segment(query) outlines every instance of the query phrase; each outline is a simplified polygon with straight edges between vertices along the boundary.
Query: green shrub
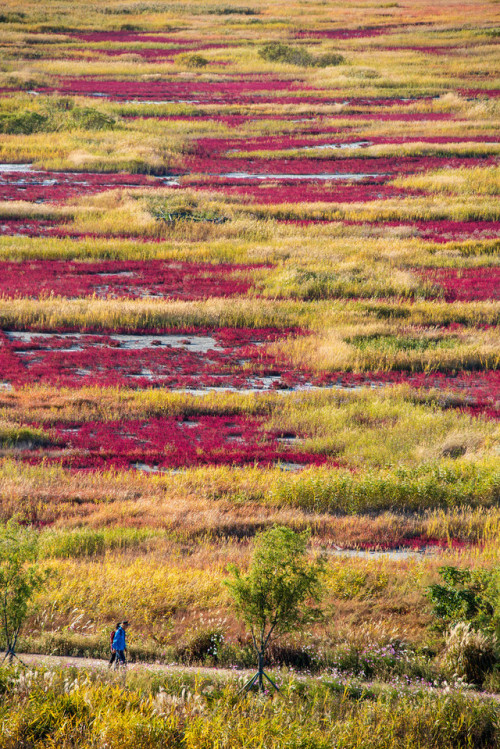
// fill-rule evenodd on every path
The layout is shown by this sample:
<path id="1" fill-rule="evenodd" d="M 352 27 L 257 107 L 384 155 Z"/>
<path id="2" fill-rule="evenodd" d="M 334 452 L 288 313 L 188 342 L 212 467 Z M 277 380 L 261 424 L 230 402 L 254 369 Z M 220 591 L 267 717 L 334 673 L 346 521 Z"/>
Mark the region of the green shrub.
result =
<path id="1" fill-rule="evenodd" d="M 494 627 L 495 606 L 494 602 L 495 594 L 494 590 L 497 572 L 489 570 L 471 570 L 466 568 L 462 569 L 451 566 L 444 566 L 439 569 L 439 573 L 443 580 L 444 584 L 433 584 L 428 587 L 427 592 L 428 597 L 432 604 L 434 616 L 438 619 L 438 627 L 445 628 L 451 624 L 455 624 L 459 622 L 469 622 L 476 628 L 490 629 Z"/>
<path id="2" fill-rule="evenodd" d="M 25 12 L 12 12 L 8 13 L 0 13 L 0 23 L 21 23 L 26 16 Z"/>
<path id="3" fill-rule="evenodd" d="M 320 67 L 322 68 L 341 64 L 345 61 L 342 55 L 335 53 L 326 53 L 316 57 L 304 48 L 295 47 L 278 42 L 272 42 L 259 49 L 259 56 L 267 61 L 274 62 L 278 62 L 305 67 Z"/>
<path id="4" fill-rule="evenodd" d="M 335 66 L 345 63 L 345 58 L 341 54 L 335 53 L 328 53 L 318 56 L 315 62 L 315 66 L 322 68 L 331 66 Z"/>
<path id="5" fill-rule="evenodd" d="M 350 674 L 363 679 L 375 679 L 387 682 L 395 677 L 407 677 L 413 680 L 419 680 L 432 681 L 437 677 L 437 673 L 428 654 L 417 652 L 412 646 L 395 639 L 384 645 L 380 644 L 367 642 L 363 647 L 347 643 L 336 648 L 328 657 L 328 663 L 338 671 Z"/>
<path id="6" fill-rule="evenodd" d="M 74 125 L 75 126 L 81 129 L 92 130 L 110 130 L 114 129 L 116 123 L 113 118 L 95 109 L 87 107 L 83 108 L 76 107 L 71 110 L 71 120 Z"/>
<path id="7" fill-rule="evenodd" d="M 245 6 L 220 6 L 212 9 L 207 10 L 207 14 L 212 15 L 240 15 L 251 16 L 258 15 L 261 11 Z"/>
<path id="8" fill-rule="evenodd" d="M 202 68 L 208 65 L 209 62 L 206 58 L 199 54 L 192 54 L 190 55 L 185 54 L 177 56 L 177 60 L 184 64 L 189 68 Z"/>
<path id="9" fill-rule="evenodd" d="M 259 56 L 263 59 L 270 62 L 278 62 L 296 65 L 306 67 L 314 65 L 314 57 L 306 50 L 301 48 L 295 47 L 278 42 L 273 42 L 266 45 L 259 50 Z"/>
<path id="10" fill-rule="evenodd" d="M 451 466 L 441 462 L 413 467 L 402 466 L 390 470 L 366 471 L 358 475 L 338 470 L 334 472 L 305 471 L 289 476 L 270 488 L 269 499 L 278 505 L 289 505 L 316 512 L 340 512 L 348 514 L 375 511 L 401 509 L 417 511 L 431 508 L 444 507 L 475 506 L 480 505 L 491 506 L 499 500 L 497 468 L 483 468 L 470 463 Z"/>
<path id="11" fill-rule="evenodd" d="M 26 446 L 33 447 L 46 446 L 58 444 L 57 438 L 52 438 L 50 434 L 43 429 L 32 426 L 21 425 L 8 422 L 2 423 L 0 420 L 0 447 L 11 447 Z"/>
<path id="12" fill-rule="evenodd" d="M 20 114 L 12 115 L 0 115 L 0 132 L 7 134 L 24 134 L 28 135 L 46 130 L 49 120 L 49 118 L 36 112 L 27 111 Z"/>

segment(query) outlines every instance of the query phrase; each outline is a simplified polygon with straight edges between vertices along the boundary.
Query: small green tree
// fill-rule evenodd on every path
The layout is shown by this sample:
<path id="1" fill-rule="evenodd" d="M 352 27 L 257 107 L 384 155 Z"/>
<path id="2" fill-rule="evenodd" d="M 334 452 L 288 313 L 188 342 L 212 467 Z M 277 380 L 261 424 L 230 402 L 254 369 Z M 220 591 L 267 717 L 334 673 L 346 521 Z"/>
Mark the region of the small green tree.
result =
<path id="1" fill-rule="evenodd" d="M 438 571 L 444 584 L 434 583 L 427 588 L 427 596 L 432 604 L 434 614 L 438 621 L 438 628 L 446 629 L 460 622 L 470 622 L 474 628 L 492 631 L 495 629 L 495 609 L 499 609 L 498 584 L 498 570 L 459 568 L 452 566 L 442 566 Z"/>
<path id="2" fill-rule="evenodd" d="M 306 553 L 310 532 L 297 533 L 286 527 L 276 526 L 256 537 L 254 551 L 250 568 L 246 575 L 233 565 L 228 568 L 233 576 L 226 584 L 234 600 L 236 610 L 250 630 L 258 661 L 258 672 L 244 687 L 249 690 L 258 680 L 259 691 L 263 691 L 263 679 L 266 678 L 277 689 L 274 683 L 264 671 L 266 651 L 271 639 L 301 628 L 321 617 L 321 612 L 318 606 L 322 596 L 326 559 L 323 555 L 312 561 L 308 561 Z"/>
<path id="3" fill-rule="evenodd" d="M 47 576 L 38 563 L 38 535 L 32 528 L 22 527 L 16 521 L 12 520 L 4 525 L 0 525 L 0 610 L 1 626 L 6 646 L 4 661 L 8 657 L 11 661 L 16 655 L 16 647 L 19 634 L 28 613 L 31 600 L 36 592 L 42 588 Z"/>

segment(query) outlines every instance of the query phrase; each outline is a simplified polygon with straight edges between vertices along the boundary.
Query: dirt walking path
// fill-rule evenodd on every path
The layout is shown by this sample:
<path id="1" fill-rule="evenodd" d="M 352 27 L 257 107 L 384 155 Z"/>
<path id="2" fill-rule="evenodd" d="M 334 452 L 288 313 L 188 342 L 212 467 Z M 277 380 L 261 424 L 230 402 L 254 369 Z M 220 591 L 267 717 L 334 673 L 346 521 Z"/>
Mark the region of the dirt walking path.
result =
<path id="1" fill-rule="evenodd" d="M 127 664 L 127 671 L 142 669 L 167 673 L 174 673 L 227 678 L 236 678 L 240 676 L 249 677 L 256 671 L 254 670 L 231 668 L 203 667 L 168 664 L 153 664 L 142 662 L 136 662 Z M 19 653 L 18 657 L 27 665 L 52 667 L 69 667 L 108 670 L 108 661 L 94 658 L 61 656 L 23 653 Z"/>

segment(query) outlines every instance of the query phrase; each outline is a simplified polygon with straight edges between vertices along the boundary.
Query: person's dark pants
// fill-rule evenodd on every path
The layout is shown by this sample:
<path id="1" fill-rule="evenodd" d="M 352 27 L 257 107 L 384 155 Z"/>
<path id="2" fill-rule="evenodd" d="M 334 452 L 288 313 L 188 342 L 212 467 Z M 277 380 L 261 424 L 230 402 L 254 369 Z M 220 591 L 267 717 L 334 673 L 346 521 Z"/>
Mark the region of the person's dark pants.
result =
<path id="1" fill-rule="evenodd" d="M 111 656 L 109 662 L 110 667 L 115 661 L 117 656 L 116 651 L 112 651 Z"/>
<path id="2" fill-rule="evenodd" d="M 123 650 L 117 650 L 115 654 L 116 656 L 116 660 L 117 664 L 121 664 L 124 665 L 126 664 L 125 651 Z"/>

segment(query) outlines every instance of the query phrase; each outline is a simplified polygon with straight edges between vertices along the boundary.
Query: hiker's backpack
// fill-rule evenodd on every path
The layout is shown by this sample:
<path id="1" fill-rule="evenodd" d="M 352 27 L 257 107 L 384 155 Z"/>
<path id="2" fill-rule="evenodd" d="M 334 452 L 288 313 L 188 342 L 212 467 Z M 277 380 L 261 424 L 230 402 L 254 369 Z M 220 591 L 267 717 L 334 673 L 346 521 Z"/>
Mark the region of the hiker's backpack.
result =
<path id="1" fill-rule="evenodd" d="M 113 642 L 115 634 L 116 634 L 116 630 L 111 631 L 110 640 L 111 650 L 113 647 Z"/>

